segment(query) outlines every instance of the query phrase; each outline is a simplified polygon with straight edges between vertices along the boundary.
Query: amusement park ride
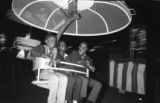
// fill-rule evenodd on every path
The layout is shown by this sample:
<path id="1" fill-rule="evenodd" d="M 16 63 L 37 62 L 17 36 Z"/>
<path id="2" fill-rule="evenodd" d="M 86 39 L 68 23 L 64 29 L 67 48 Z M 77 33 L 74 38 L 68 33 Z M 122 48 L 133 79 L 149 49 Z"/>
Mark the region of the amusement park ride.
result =
<path id="1" fill-rule="evenodd" d="M 61 37 L 61 36 L 65 35 L 76 36 L 76 37 L 81 36 L 85 37 L 94 36 L 98 36 L 96 37 L 103 35 L 110 35 L 114 33 L 118 32 L 124 29 L 129 26 L 132 21 L 132 16 L 136 14 L 133 8 L 129 8 L 125 1 L 119 0 L 110 0 L 106 1 L 96 0 L 13 0 L 12 5 L 12 12 L 17 19 L 15 20 L 20 20 L 16 22 L 22 22 L 22 23 L 30 26 L 39 29 L 55 34 L 57 37 L 57 43 Z M 41 42 L 37 40 L 32 39 L 28 36 L 24 37 L 18 37 L 15 39 L 14 46 L 18 48 L 20 51 L 17 57 L 22 59 L 26 59 L 33 60 L 29 55 L 30 50 L 34 47 L 41 44 Z M 32 82 L 34 84 L 38 86 L 46 88 L 47 86 L 47 82 L 42 81 L 39 79 L 39 75 L 37 75 L 37 80 Z M 86 71 L 72 70 L 70 71 L 86 74 L 86 76 L 90 76 L 87 68 Z M 55 67 L 48 67 L 48 65 L 42 65 L 42 67 L 37 67 L 38 70 L 43 69 L 41 68 L 58 69 L 55 64 Z M 46 61 L 41 58 L 40 58 L 36 60 L 38 61 L 34 61 L 36 66 L 34 67 L 38 66 L 36 64 L 40 62 L 47 62 L 47 59 Z M 64 64 L 77 66 L 83 68 L 85 68 L 79 65 L 71 63 L 63 62 Z M 66 70 L 63 68 L 59 68 L 59 70 Z M 27 55 L 28 56 L 24 55 L 27 50 Z M 44 63 L 39 63 L 42 64 Z"/>
<path id="2" fill-rule="evenodd" d="M 91 36 L 106 35 L 114 33 L 120 31 L 124 29 L 130 24 L 132 20 L 132 16 L 135 15 L 135 11 L 133 14 L 134 9 L 129 8 L 125 2 L 123 1 L 113 1 L 111 0 L 107 1 L 87 0 L 77 0 L 77 4 L 76 2 L 77 7 L 76 11 L 72 11 L 73 7 L 72 8 L 73 5 L 68 4 L 69 2 L 67 1 L 75 1 L 73 0 L 28 0 L 30 1 L 22 0 L 13 0 L 12 6 L 12 10 L 15 16 L 19 18 L 20 20 L 29 25 L 49 32 L 58 33 L 62 27 L 66 19 L 66 16 L 68 16 L 67 12 L 76 12 L 80 14 L 80 19 L 73 21 L 73 23 L 68 26 L 64 32 L 64 35 L 81 36 Z"/>
<path id="3" fill-rule="evenodd" d="M 109 35 L 120 31 L 126 28 L 130 24 L 132 20 L 132 16 L 136 14 L 135 13 L 134 9 L 129 8 L 125 2 L 125 1 L 114 0 L 114 1 L 111 0 L 107 1 L 87 0 L 27 0 L 29 1 L 23 0 L 13 0 L 12 5 L 12 14 L 8 14 L 8 17 L 22 23 L 48 32 L 51 33 L 57 34 L 57 42 L 61 37 L 62 35 L 81 36 L 85 37 L 92 36 Z M 14 43 L 21 42 L 17 44 L 19 44 L 24 41 L 23 45 L 20 46 L 20 47 L 24 46 L 23 51 L 25 46 L 26 47 L 28 51 L 28 47 L 32 47 L 36 46 L 37 44 L 37 40 L 34 40 L 30 38 L 27 39 L 22 37 L 17 37 L 18 41 L 16 39 Z M 77 1 L 76 2 L 75 5 L 73 1 Z M 29 44 L 34 45 L 34 46 L 29 46 L 31 45 Z"/>

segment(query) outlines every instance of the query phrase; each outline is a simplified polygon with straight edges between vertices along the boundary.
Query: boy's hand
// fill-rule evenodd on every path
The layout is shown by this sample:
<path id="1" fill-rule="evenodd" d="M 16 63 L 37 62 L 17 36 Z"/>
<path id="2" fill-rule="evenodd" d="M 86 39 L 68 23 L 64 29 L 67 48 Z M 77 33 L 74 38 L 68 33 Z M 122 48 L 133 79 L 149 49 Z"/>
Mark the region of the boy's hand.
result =
<path id="1" fill-rule="evenodd" d="M 60 59 L 56 59 L 56 63 L 60 64 L 61 60 Z"/>
<path id="2" fill-rule="evenodd" d="M 93 72 L 94 72 L 96 68 L 94 66 L 90 65 L 90 63 L 87 59 L 86 63 L 87 61 L 87 65 L 89 69 Z"/>
<path id="3" fill-rule="evenodd" d="M 95 67 L 90 67 L 90 69 L 93 73 L 95 71 Z"/>

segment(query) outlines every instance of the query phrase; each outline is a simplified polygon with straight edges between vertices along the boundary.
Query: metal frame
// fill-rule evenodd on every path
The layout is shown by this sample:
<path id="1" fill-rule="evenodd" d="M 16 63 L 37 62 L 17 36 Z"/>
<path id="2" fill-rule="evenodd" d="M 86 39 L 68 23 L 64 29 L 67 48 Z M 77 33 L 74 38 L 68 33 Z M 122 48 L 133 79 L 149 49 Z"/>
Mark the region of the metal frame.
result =
<path id="1" fill-rule="evenodd" d="M 85 68 L 86 70 L 86 72 L 78 70 L 66 68 L 56 67 L 56 64 L 55 67 L 52 67 L 48 65 L 47 64 L 45 68 L 39 68 L 41 67 L 37 68 L 34 68 L 38 70 L 38 73 L 36 77 L 36 80 L 32 81 L 32 85 L 33 84 L 40 87 L 48 89 L 48 80 L 40 80 L 40 71 L 43 70 L 51 70 L 55 71 L 53 70 L 64 71 L 73 72 L 77 73 L 84 74 L 87 76 L 85 77 L 89 77 L 89 69 L 88 69 L 81 65 L 67 62 L 59 62 L 62 64 L 73 66 L 81 68 Z"/>

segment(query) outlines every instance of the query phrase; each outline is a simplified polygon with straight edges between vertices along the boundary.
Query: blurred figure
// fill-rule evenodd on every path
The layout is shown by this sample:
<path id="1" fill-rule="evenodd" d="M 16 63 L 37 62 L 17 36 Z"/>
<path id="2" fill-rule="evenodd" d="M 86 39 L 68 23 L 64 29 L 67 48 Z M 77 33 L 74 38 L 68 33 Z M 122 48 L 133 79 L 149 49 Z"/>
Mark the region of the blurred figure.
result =
<path id="1" fill-rule="evenodd" d="M 1 34 L 0 35 L 0 51 L 2 51 L 6 49 L 6 43 L 7 39 L 5 34 L 3 33 Z"/>
<path id="2" fill-rule="evenodd" d="M 64 74 L 57 72 L 56 72 L 52 70 L 42 70 L 40 73 L 40 79 L 48 80 L 49 82 L 49 88 L 48 103 L 64 103 L 65 101 L 66 89 L 68 80 L 67 76 L 64 75 Z M 50 59 L 50 66 L 54 66 L 52 65 L 56 62 L 55 61 L 57 54 L 57 48 L 55 46 L 56 42 L 56 38 L 52 35 L 47 35 L 45 39 L 45 41 L 46 45 L 40 45 L 36 47 L 31 50 L 31 56 L 34 57 L 41 57 L 45 58 Z M 37 72 L 36 68 L 32 69 L 36 72 Z"/>

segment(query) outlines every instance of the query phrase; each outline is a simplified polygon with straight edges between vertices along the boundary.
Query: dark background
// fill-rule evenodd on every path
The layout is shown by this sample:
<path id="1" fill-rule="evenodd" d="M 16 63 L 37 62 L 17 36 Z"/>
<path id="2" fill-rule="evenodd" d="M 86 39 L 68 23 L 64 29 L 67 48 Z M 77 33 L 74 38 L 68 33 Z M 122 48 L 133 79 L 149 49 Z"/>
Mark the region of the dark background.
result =
<path id="1" fill-rule="evenodd" d="M 160 1 L 134 0 L 125 0 L 129 7 L 135 9 L 136 13 L 131 24 L 125 29 L 119 32 L 114 34 L 95 37 L 77 37 L 64 35 L 63 34 L 62 39 L 66 41 L 68 45 L 74 47 L 71 49 L 76 49 L 80 41 L 87 41 L 89 44 L 89 49 L 93 48 L 95 46 L 99 45 L 103 47 L 98 49 L 94 52 L 89 52 L 89 54 L 95 61 L 99 61 L 101 62 L 96 62 L 97 72 L 97 74 L 93 74 L 97 79 L 103 82 L 108 82 L 107 79 L 108 57 L 112 55 L 114 56 L 128 58 L 129 56 L 129 31 L 130 27 L 137 25 L 142 26 L 146 26 L 147 28 L 147 51 L 145 59 L 147 60 L 147 73 L 146 77 L 147 83 L 147 87 L 146 91 L 147 91 L 146 97 L 148 102 L 155 101 L 155 94 L 159 94 L 159 90 L 154 88 L 157 88 L 157 80 L 159 80 L 159 75 L 160 75 L 159 71 L 160 65 L 159 60 L 160 62 L 160 45 L 159 47 L 160 41 L 160 34 L 159 36 L 160 31 L 160 27 L 159 25 L 160 21 L 160 17 L 158 14 L 160 10 Z M 16 36 L 25 36 L 26 33 L 30 32 L 32 37 L 33 38 L 44 41 L 43 40 L 44 36 L 48 33 L 47 32 L 28 26 L 18 23 L 7 18 L 6 15 L 7 11 L 11 9 L 11 0 L 1 0 L 0 7 L 0 34 L 4 32 L 7 36 L 7 41 L 6 45 L 8 49 L 9 48 L 13 46 L 13 42 Z M 8 92 L 10 93 L 14 93 L 18 92 L 14 89 L 11 88 L 19 88 L 23 87 L 17 84 L 19 83 L 22 84 L 23 80 L 20 79 L 29 79 L 27 78 L 28 74 L 30 76 L 29 81 L 34 78 L 31 69 L 27 70 L 28 66 L 26 66 L 31 64 L 32 63 L 28 62 L 30 64 L 25 64 L 26 69 L 22 68 L 21 70 L 19 66 L 15 68 L 19 68 L 13 71 L 9 68 L 5 70 L 2 69 L 4 65 L 2 64 L 8 63 L 6 62 L 12 63 L 16 61 L 21 62 L 26 61 L 24 60 L 19 60 L 15 59 L 16 52 L 0 52 L 0 56 L 1 62 L 0 60 L 1 67 L 0 76 L 2 80 L 0 88 L 1 88 L 3 92 L 13 90 L 13 92 Z M 9 84 L 7 89 L 4 88 L 2 84 Z M 112 40 L 117 40 L 113 43 Z M 11 67 L 11 64 L 6 65 Z M 20 66 L 24 66 L 23 63 Z M 21 74 L 22 70 L 24 74 Z M 11 72 L 6 72 L 9 71 Z M 6 82 L 8 83 L 3 83 Z"/>

